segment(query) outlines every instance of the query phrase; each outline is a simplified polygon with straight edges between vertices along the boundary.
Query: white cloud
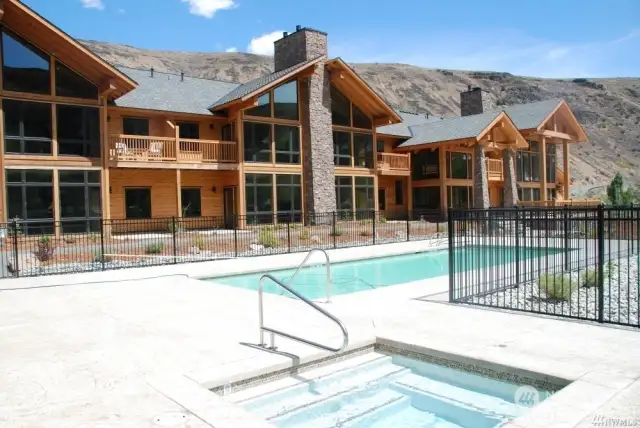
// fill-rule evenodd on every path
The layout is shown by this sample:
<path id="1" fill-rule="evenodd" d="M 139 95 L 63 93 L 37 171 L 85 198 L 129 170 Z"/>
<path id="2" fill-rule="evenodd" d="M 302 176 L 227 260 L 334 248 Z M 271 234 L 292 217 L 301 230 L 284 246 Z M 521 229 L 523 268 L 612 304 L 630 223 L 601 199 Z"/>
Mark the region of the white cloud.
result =
<path id="1" fill-rule="evenodd" d="M 183 2 L 189 4 L 190 13 L 208 18 L 212 18 L 218 10 L 223 10 L 230 9 L 236 6 L 234 0 L 180 0 Z"/>
<path id="2" fill-rule="evenodd" d="M 252 38 L 248 46 L 248 52 L 261 55 L 273 55 L 274 51 L 274 42 L 282 37 L 283 31 L 274 31 L 274 32 L 265 34 Z"/>
<path id="3" fill-rule="evenodd" d="M 87 8 L 91 8 L 100 10 L 104 10 L 105 6 L 102 0 L 81 0 L 83 7 Z"/>
<path id="4" fill-rule="evenodd" d="M 234 53 L 232 52 L 237 52 L 237 48 L 235 47 L 230 47 L 225 50 L 225 52 Z"/>

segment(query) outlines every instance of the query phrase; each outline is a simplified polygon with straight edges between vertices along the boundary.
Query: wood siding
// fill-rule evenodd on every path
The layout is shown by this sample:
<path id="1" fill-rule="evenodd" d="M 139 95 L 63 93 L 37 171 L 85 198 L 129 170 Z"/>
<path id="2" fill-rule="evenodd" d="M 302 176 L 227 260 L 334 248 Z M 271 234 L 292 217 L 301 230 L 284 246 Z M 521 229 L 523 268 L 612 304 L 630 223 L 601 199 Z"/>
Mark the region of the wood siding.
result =
<path id="1" fill-rule="evenodd" d="M 385 215 L 390 218 L 406 213 L 407 205 L 407 192 L 408 194 L 407 178 L 388 176 L 378 176 L 378 189 L 384 189 L 386 198 L 385 203 Z M 396 204 L 396 181 L 402 181 L 403 185 L 403 204 L 399 205 Z"/>

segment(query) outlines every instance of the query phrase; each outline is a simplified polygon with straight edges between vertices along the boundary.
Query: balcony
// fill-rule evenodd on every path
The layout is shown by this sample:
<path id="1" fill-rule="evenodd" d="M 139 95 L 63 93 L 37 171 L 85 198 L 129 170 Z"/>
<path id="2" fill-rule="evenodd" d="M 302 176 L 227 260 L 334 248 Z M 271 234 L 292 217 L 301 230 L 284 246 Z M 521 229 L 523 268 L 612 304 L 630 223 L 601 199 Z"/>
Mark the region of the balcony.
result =
<path id="1" fill-rule="evenodd" d="M 110 166 L 121 167 L 146 168 L 191 169 L 237 169 L 237 142 L 212 140 L 188 139 L 177 139 L 173 137 L 162 137 L 114 134 L 109 137 L 109 156 Z"/>
<path id="2" fill-rule="evenodd" d="M 503 161 L 499 159 L 485 159 L 488 178 L 488 181 L 504 181 L 503 168 Z"/>
<path id="3" fill-rule="evenodd" d="M 395 175 L 410 176 L 410 165 L 409 154 L 383 153 L 378 153 L 377 158 L 377 164 L 378 172 L 382 175 Z"/>

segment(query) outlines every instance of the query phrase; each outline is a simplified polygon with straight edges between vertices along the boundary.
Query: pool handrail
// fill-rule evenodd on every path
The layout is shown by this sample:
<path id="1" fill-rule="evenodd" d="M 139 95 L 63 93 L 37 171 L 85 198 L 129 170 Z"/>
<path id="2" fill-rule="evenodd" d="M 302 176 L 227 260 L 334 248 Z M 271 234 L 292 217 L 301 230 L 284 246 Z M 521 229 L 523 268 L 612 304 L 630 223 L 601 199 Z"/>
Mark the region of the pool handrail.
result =
<path id="1" fill-rule="evenodd" d="M 331 302 L 331 289 L 332 285 L 331 282 L 330 261 L 328 253 L 323 249 L 315 248 L 310 250 L 302 262 L 298 267 L 292 276 L 288 279 L 287 285 L 291 286 L 294 280 L 298 273 L 301 269 L 308 261 L 315 252 L 319 252 L 325 255 L 326 261 L 326 275 L 325 290 L 327 298 L 326 302 L 329 303 Z"/>
<path id="2" fill-rule="evenodd" d="M 339 319 L 300 294 L 296 291 L 273 276 L 269 274 L 265 274 L 260 278 L 258 291 L 259 301 L 259 324 L 260 346 L 266 347 L 264 339 L 264 331 L 270 333 L 270 344 L 269 349 L 275 350 L 275 335 L 277 335 L 324 350 L 336 353 L 344 351 L 348 345 L 348 332 L 345 326 Z M 338 325 L 342 331 L 343 339 L 342 345 L 338 348 L 328 346 L 265 326 L 263 314 L 263 283 L 265 279 L 269 279 L 292 294 L 305 303 Z"/>

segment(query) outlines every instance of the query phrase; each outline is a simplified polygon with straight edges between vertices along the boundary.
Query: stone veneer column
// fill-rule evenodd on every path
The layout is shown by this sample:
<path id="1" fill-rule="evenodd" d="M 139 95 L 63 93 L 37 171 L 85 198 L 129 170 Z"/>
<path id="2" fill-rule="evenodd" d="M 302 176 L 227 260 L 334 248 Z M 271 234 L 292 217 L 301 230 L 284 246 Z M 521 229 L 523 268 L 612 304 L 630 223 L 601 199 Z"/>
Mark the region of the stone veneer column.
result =
<path id="1" fill-rule="evenodd" d="M 485 149 L 481 144 L 477 143 L 474 147 L 473 158 L 473 166 L 474 176 L 473 181 L 474 185 L 473 194 L 473 208 L 480 209 L 488 209 L 490 206 L 489 190 L 487 172 L 485 158 Z"/>
<path id="2" fill-rule="evenodd" d="M 516 206 L 518 202 L 517 183 L 514 158 L 514 149 L 505 149 L 503 152 L 503 174 L 504 178 L 503 199 L 503 204 L 505 208 L 512 208 Z"/>

